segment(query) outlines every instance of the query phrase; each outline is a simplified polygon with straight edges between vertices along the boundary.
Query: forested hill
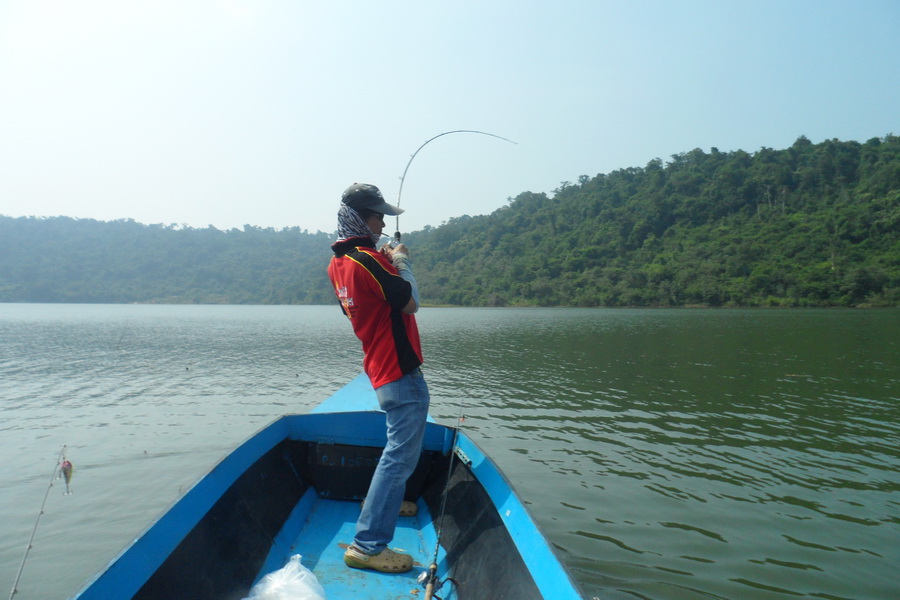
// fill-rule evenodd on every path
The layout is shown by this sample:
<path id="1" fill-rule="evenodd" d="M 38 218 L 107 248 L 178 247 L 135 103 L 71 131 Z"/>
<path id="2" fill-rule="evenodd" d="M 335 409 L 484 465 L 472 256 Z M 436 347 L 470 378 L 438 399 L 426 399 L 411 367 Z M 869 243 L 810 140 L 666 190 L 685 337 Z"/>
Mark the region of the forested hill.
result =
<path id="1" fill-rule="evenodd" d="M 215 228 L 197 229 L 166 225 L 143 225 L 130 220 L 108 222 L 60 217 L 41 219 L 0 217 L 0 302 L 148 303 L 319 304 L 331 302 L 334 296 L 325 272 L 333 236 L 323 233 L 309 233 L 298 228 L 279 230 L 251 227 L 222 231 Z"/>
<path id="2" fill-rule="evenodd" d="M 861 143 L 832 140 L 815 145 L 802 136 L 789 149 L 727 152 L 694 150 L 671 157 L 670 161 L 653 160 L 642 168 L 630 168 L 562 184 L 551 199 L 544 194 L 525 193 L 488 217 L 462 218 L 409 239 L 416 248 L 417 276 L 425 298 L 450 304 L 483 305 L 523 304 L 589 306 L 900 306 L 900 137 L 890 136 Z"/>
<path id="3" fill-rule="evenodd" d="M 694 150 L 636 167 L 562 184 L 550 197 L 542 193 L 523 193 L 490 215 L 456 218 L 439 227 L 407 234 L 423 303 L 486 306 L 525 305 L 556 306 L 900 306 L 900 137 L 892 135 L 862 143 L 831 140 L 815 145 L 802 136 L 787 150 L 762 149 L 753 153 Z M 64 218 L 0 218 L 0 302 L 334 303 L 325 272 L 333 235 L 294 228 L 281 230 L 246 227 L 229 231 Z"/>

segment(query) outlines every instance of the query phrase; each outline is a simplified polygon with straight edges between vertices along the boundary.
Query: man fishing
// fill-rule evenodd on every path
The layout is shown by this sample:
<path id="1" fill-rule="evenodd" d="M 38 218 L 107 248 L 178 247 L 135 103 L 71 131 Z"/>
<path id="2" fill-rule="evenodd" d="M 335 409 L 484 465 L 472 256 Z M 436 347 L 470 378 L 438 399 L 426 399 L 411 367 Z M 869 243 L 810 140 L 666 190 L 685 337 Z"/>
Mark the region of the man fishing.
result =
<path id="1" fill-rule="evenodd" d="M 410 571 L 413 557 L 388 549 L 400 513 L 415 514 L 415 504 L 403 500 L 406 482 L 417 464 L 421 450 L 430 398 L 427 386 L 421 371 L 422 355 L 418 330 L 414 314 L 419 308 L 417 284 L 410 265 L 408 248 L 403 244 L 376 248 L 385 226 L 384 215 L 398 216 L 403 210 L 386 202 L 376 185 L 354 184 L 344 191 L 338 215 L 338 239 L 332 246 L 335 255 L 329 264 L 328 274 L 343 311 L 361 342 L 364 354 L 363 367 L 375 390 L 381 409 L 385 411 L 387 424 L 387 443 L 375 471 L 357 523 L 354 540 L 344 554 L 344 561 L 349 567 L 393 573 Z"/>

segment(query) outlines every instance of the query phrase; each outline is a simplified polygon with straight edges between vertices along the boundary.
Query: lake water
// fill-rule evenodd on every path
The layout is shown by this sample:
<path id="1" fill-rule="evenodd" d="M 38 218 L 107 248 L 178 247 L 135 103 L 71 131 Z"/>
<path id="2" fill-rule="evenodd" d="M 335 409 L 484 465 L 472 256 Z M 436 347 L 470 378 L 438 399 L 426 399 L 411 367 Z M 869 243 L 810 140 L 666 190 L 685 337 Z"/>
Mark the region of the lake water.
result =
<path id="1" fill-rule="evenodd" d="M 900 310 L 675 310 L 423 309 L 419 315 L 434 418 L 454 425 L 462 404 L 465 429 L 500 465 L 589 597 L 620 599 L 771 598 L 900 599 Z M 232 448 L 282 413 L 305 412 L 360 372 L 361 352 L 337 306 L 204 306 L 0 305 L 0 593 L 10 590 L 46 493 L 46 506 L 15 599 L 67 598 Z M 71 495 L 52 477 L 62 446 L 75 466 Z"/>

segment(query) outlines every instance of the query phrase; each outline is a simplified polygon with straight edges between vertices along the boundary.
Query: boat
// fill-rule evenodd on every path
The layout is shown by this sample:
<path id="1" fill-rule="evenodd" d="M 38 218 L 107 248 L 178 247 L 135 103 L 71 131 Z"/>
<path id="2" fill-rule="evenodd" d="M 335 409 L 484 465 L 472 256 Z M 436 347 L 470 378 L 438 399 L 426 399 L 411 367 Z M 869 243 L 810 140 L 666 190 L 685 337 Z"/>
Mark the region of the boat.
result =
<path id="1" fill-rule="evenodd" d="M 419 464 L 408 482 L 405 499 L 417 503 L 417 515 L 400 518 L 391 545 L 413 555 L 414 570 L 398 575 L 348 568 L 343 562 L 343 552 L 352 540 L 361 503 L 386 440 L 385 417 L 367 377 L 362 373 L 306 414 L 285 415 L 259 431 L 218 463 L 72 598 L 76 600 L 154 600 L 188 598 L 195 600 L 241 600 L 268 574 L 281 570 L 296 554 L 322 587 L 326 600 L 403 598 L 482 599 L 582 599 L 578 586 L 496 464 L 457 426 L 439 425 L 429 416 Z"/>

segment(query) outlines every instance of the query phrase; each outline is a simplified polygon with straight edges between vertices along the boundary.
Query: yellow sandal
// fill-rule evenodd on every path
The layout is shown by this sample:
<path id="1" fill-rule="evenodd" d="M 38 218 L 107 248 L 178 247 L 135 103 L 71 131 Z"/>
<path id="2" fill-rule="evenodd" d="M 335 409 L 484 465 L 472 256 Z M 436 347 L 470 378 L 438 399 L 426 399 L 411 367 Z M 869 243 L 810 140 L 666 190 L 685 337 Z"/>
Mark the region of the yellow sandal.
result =
<path id="1" fill-rule="evenodd" d="M 351 545 L 344 554 L 344 561 L 348 566 L 358 569 L 370 569 L 385 573 L 402 573 L 411 570 L 413 565 L 413 561 L 410 555 L 398 553 L 386 548 L 380 553 L 376 555 L 368 555 Z"/>

